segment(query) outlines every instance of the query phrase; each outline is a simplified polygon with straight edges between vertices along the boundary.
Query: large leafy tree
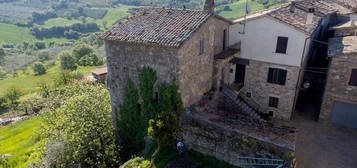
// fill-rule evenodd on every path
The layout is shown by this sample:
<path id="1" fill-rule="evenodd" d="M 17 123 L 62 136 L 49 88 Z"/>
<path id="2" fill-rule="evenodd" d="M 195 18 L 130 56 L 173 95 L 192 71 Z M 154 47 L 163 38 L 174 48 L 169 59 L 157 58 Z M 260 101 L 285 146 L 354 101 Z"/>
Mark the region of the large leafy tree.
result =
<path id="1" fill-rule="evenodd" d="M 75 166 L 84 167 L 115 167 L 118 162 L 118 149 L 115 144 L 113 125 L 111 123 L 112 119 L 110 115 L 111 110 L 109 100 L 109 95 L 107 91 L 104 87 L 99 85 L 83 84 L 80 83 L 66 88 L 76 93 L 60 93 L 62 98 L 72 96 L 58 109 L 49 113 L 46 119 L 45 136 L 49 137 L 48 144 L 46 148 L 46 155 L 47 161 L 44 162 L 50 167 L 71 167 Z M 55 159 L 51 159 L 50 154 L 54 155 Z M 80 90 L 83 92 L 76 92 Z"/>

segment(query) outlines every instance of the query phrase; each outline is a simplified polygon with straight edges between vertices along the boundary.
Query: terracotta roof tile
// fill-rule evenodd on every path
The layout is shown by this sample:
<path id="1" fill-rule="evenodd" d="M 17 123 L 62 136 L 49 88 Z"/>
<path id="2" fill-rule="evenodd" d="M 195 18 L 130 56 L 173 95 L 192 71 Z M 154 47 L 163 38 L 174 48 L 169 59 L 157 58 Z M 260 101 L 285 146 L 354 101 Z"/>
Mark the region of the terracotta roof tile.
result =
<path id="1" fill-rule="evenodd" d="M 145 43 L 176 47 L 180 46 L 184 41 L 190 37 L 192 33 L 196 31 L 211 15 L 210 13 L 202 11 L 184 10 L 179 9 L 157 8 L 140 8 L 138 12 L 121 23 L 117 24 L 110 30 L 106 32 L 99 36 L 103 40 L 117 41 L 121 41 L 139 43 Z"/>
<path id="2" fill-rule="evenodd" d="M 338 4 L 334 2 L 325 0 L 305 0 L 303 1 L 296 1 L 295 4 L 296 2 L 295 12 L 290 12 L 290 9 L 291 5 L 283 7 L 282 7 L 267 14 L 268 15 L 274 18 L 290 25 L 309 34 L 313 32 L 317 27 L 318 26 L 321 19 L 325 16 L 329 14 L 336 13 L 342 14 L 351 13 L 351 11 L 345 7 Z M 308 13 L 309 8 L 313 8 L 315 9 L 314 16 L 314 20 L 312 24 L 306 24 L 306 20 Z"/>
<path id="3" fill-rule="evenodd" d="M 304 32 L 309 34 L 313 32 L 316 28 L 318 26 L 319 22 L 322 18 L 318 16 L 314 15 L 314 19 L 312 23 L 313 24 L 306 24 L 306 18 L 308 13 L 304 11 L 297 8 L 296 7 L 295 12 L 290 12 L 290 6 L 286 7 L 283 7 L 268 14 L 270 16 L 274 18 L 292 26 Z"/>

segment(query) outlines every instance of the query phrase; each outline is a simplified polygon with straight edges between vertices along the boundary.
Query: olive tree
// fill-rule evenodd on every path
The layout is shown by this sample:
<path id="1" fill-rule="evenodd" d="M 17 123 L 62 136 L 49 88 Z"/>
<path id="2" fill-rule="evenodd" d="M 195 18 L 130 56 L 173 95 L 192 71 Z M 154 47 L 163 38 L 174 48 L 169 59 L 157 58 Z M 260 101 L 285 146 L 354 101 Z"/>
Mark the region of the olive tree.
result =
<path id="1" fill-rule="evenodd" d="M 39 76 L 40 75 L 46 74 L 46 67 L 42 64 L 43 63 L 37 62 L 32 66 L 33 72 L 34 70 L 35 75 Z"/>
<path id="2" fill-rule="evenodd" d="M 77 65 L 76 61 L 77 62 L 73 55 L 69 52 L 67 51 L 65 51 L 59 54 L 61 65 L 61 69 L 66 70 L 75 70 L 77 69 Z"/>

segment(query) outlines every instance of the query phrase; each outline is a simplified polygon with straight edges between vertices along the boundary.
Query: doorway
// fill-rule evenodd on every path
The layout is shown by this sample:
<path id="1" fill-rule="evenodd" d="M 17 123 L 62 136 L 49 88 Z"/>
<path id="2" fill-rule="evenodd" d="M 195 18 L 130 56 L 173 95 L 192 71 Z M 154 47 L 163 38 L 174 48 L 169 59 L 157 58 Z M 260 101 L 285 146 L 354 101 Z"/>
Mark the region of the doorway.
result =
<path id="1" fill-rule="evenodd" d="M 244 85 L 245 77 L 246 65 L 238 64 L 236 64 L 236 69 L 235 78 L 235 82 L 233 83 Z"/>

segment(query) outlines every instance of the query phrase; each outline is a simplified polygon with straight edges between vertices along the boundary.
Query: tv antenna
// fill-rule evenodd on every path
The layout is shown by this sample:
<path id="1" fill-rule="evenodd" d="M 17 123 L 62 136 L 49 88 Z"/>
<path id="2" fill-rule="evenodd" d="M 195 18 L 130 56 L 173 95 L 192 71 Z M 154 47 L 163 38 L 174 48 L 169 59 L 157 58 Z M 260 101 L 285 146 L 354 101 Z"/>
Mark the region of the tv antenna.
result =
<path id="1" fill-rule="evenodd" d="M 247 16 L 251 11 L 251 9 L 249 5 L 248 4 L 248 0 L 245 0 L 244 13 L 244 22 L 243 23 L 239 23 L 243 25 L 243 31 L 241 32 L 238 33 L 240 34 L 245 34 L 246 23 L 247 21 Z"/>

